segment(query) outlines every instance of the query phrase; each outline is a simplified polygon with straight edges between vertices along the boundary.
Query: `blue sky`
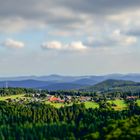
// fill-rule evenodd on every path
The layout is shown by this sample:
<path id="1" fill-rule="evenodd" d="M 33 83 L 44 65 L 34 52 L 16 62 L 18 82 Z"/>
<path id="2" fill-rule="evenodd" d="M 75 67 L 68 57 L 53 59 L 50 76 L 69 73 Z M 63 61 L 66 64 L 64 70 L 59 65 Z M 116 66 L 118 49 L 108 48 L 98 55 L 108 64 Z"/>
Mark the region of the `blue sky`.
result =
<path id="1" fill-rule="evenodd" d="M 17 0 L 0 0 L 1 5 L 0 6 L 0 76 L 44 75 L 54 74 L 71 75 L 90 75 L 95 74 L 97 75 L 111 73 L 140 73 L 140 63 L 139 65 L 140 56 L 140 0 L 119 0 L 115 1 L 111 0 L 48 0 L 23 0 L 25 1 Z"/>

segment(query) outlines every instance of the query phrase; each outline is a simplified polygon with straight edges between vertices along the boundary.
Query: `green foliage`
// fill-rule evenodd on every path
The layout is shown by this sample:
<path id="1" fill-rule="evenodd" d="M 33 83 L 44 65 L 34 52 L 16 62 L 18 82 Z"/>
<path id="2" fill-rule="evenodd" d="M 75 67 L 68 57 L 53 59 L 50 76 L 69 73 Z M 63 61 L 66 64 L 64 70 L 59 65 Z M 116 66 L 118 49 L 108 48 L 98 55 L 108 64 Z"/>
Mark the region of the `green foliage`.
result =
<path id="1" fill-rule="evenodd" d="M 98 140 L 100 137 L 100 133 L 98 132 L 94 132 L 96 133 L 92 133 L 87 135 L 82 138 L 84 140 Z"/>
<path id="2" fill-rule="evenodd" d="M 109 139 L 128 138 L 139 139 L 140 121 L 139 117 L 140 113 L 140 109 L 138 106 L 132 110 L 131 109 L 127 110 L 120 111 L 116 111 L 110 108 L 110 104 L 106 102 L 100 103 L 102 104 L 99 109 L 91 109 L 93 108 L 86 109 L 84 104 L 73 104 L 72 106 L 64 107 L 58 109 L 52 106 L 39 103 L 22 104 L 12 103 L 0 102 L 0 139 L 9 140 L 13 139 L 14 140 L 22 140 L 27 139 L 34 140 L 59 139 L 63 140 L 72 139 L 70 140 L 81 139 L 86 140 L 90 139 L 94 139 L 98 140 L 103 139 Z M 130 129 L 131 132 L 129 132 L 129 127 Z M 126 132 L 127 134 L 125 138 Z M 121 131 L 126 130 L 123 132 Z"/>
<path id="3" fill-rule="evenodd" d="M 117 139 L 115 140 L 119 139 L 122 140 L 120 139 L 124 140 L 123 139 L 131 140 L 135 140 L 140 138 L 140 117 L 138 116 L 134 116 L 128 119 L 122 120 L 118 120 L 111 123 L 105 128 L 104 127 L 105 139 L 110 140 Z"/>
<path id="4" fill-rule="evenodd" d="M 113 96 L 114 93 L 114 97 L 121 97 L 119 96 L 123 97 L 126 95 L 124 94 L 129 95 L 139 95 L 140 91 L 140 83 L 135 82 L 131 81 L 117 80 L 107 80 L 105 81 L 104 81 L 93 86 L 90 86 L 80 90 L 80 91 L 89 92 L 97 92 L 109 94 L 110 92 Z"/>
<path id="5" fill-rule="evenodd" d="M 0 95 L 3 96 L 8 95 L 12 95 L 25 94 L 32 93 L 36 93 L 36 90 L 32 89 L 20 88 L 0 88 Z M 47 91 L 46 90 L 46 92 L 47 92 Z"/>
<path id="6" fill-rule="evenodd" d="M 139 100 L 135 101 L 135 100 L 118 100 L 112 100 L 108 101 L 106 96 L 98 97 L 98 95 L 94 93 L 94 99 L 98 99 L 96 103 L 90 102 L 81 103 L 83 104 L 78 103 L 70 104 L 70 106 L 60 106 L 57 108 L 49 104 L 42 103 L 36 102 L 25 103 L 15 102 L 10 102 L 0 101 L 0 140 L 119 140 L 117 139 L 123 140 L 127 139 L 134 140 L 140 140 L 140 107 L 138 106 Z M 14 98 L 20 97 L 21 99 L 23 95 L 32 95 L 32 93 L 36 93 L 37 91 L 31 89 L 9 88 L 7 93 L 7 89 L 0 89 L 1 99 L 9 97 Z M 45 90 L 41 92 L 41 98 L 45 98 L 46 94 L 49 93 L 61 96 L 63 98 L 64 95 L 79 95 L 84 94 L 76 91 L 71 91 L 67 92 L 65 91 L 49 92 Z M 114 110 L 115 107 L 114 104 L 118 106 L 118 105 L 123 106 L 124 108 L 124 110 Z M 118 97 L 118 92 L 117 94 L 113 94 Z M 85 94 L 89 94 L 91 93 L 83 93 Z M 124 106 L 128 106 L 126 109 Z M 98 107 L 93 107 L 95 105 Z M 75 96 L 72 97 L 75 98 Z"/>

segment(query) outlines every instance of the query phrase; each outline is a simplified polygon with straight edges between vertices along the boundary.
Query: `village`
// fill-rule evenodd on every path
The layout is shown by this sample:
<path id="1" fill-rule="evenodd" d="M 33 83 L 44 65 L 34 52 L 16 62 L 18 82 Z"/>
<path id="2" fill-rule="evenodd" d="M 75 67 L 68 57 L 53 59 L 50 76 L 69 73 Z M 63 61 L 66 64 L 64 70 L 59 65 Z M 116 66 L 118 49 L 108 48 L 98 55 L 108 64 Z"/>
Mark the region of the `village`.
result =
<path id="1" fill-rule="evenodd" d="M 93 101 L 92 97 L 84 96 L 64 96 L 60 95 L 62 96 L 51 95 L 47 94 L 48 95 L 44 95 L 37 93 L 38 94 L 26 95 L 26 94 L 20 97 L 12 98 L 10 98 L 10 97 L 5 100 L 7 102 L 14 102 L 12 103 L 17 102 L 21 104 L 24 103 L 41 102 L 56 103 L 68 103 L 66 104 L 75 103 L 81 102 Z"/>
<path id="2" fill-rule="evenodd" d="M 43 103 L 52 105 L 56 107 L 62 107 L 66 105 L 72 105 L 74 103 L 83 103 L 90 108 L 94 108 L 99 107 L 99 103 L 102 99 L 103 97 L 84 96 L 79 96 L 61 95 L 54 95 L 38 93 L 33 93 L 35 94 L 30 94 L 14 95 L 8 96 L 4 98 L 4 102 L 5 101 L 9 103 L 30 104 L 28 103 Z M 114 99 L 112 99 L 108 97 L 106 97 L 107 102 L 113 103 L 112 104 L 112 106 L 116 107 L 118 105 L 122 108 L 126 107 L 126 104 L 123 98 L 118 97 Z M 128 96 L 127 95 L 126 100 L 137 100 L 138 98 L 138 102 L 139 104 L 139 100 L 140 101 L 137 96 Z"/>

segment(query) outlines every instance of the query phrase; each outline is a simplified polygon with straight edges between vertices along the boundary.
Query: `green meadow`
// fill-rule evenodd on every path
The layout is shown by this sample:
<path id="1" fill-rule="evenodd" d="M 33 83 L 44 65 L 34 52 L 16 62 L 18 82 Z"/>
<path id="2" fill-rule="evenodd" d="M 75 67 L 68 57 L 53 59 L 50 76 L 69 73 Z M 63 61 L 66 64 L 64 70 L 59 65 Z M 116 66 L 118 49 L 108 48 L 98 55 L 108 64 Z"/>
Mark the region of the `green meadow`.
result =
<path id="1" fill-rule="evenodd" d="M 114 109 L 119 110 L 126 109 L 127 107 L 127 105 L 124 100 L 117 99 L 115 100 L 108 101 L 109 103 L 117 105 L 114 107 Z"/>
<path id="2" fill-rule="evenodd" d="M 25 98 L 24 95 L 26 94 L 17 94 L 19 95 L 14 95 L 2 96 L 0 97 L 0 101 L 5 101 L 5 100 L 10 98 L 13 99 L 18 99 L 16 98 L 20 99 Z"/>

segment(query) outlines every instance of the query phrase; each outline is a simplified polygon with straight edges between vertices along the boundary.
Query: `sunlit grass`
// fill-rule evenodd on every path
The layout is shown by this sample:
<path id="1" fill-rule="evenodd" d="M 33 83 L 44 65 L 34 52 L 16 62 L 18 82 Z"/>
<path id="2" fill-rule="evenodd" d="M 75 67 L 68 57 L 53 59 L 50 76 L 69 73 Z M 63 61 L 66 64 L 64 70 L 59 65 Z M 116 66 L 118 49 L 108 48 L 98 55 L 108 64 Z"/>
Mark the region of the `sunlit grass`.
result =
<path id="1" fill-rule="evenodd" d="M 45 101 L 45 104 L 48 104 L 53 106 L 57 108 L 63 107 L 66 106 L 72 106 L 72 103 L 68 104 L 60 103 L 54 103 L 47 101 Z"/>
<path id="2" fill-rule="evenodd" d="M 20 98 L 25 98 L 24 95 L 26 94 L 17 94 L 19 95 L 14 95 L 2 96 L 0 97 L 0 101 L 4 101 L 9 98 L 14 99 L 18 99 L 16 98 L 22 99 Z"/>
<path id="3" fill-rule="evenodd" d="M 126 109 L 128 107 L 124 100 L 117 99 L 115 100 L 107 101 L 116 105 L 114 108 L 114 109 L 119 110 Z"/>
<path id="4" fill-rule="evenodd" d="M 140 99 L 137 100 L 138 106 L 140 106 Z"/>
<path id="5" fill-rule="evenodd" d="M 63 107 L 66 106 L 72 106 L 74 104 L 72 103 L 68 104 L 60 103 L 52 103 L 48 101 L 46 101 L 45 104 L 49 104 L 57 108 Z M 84 102 L 86 108 L 98 108 L 99 106 L 97 103 L 88 101 L 89 102 Z M 79 104 L 79 103 L 78 102 L 78 104 Z"/>
<path id="6" fill-rule="evenodd" d="M 92 102 L 88 101 L 84 103 L 86 108 L 99 108 L 99 104 L 95 103 L 97 102 Z"/>

